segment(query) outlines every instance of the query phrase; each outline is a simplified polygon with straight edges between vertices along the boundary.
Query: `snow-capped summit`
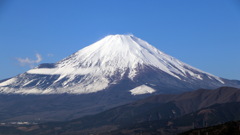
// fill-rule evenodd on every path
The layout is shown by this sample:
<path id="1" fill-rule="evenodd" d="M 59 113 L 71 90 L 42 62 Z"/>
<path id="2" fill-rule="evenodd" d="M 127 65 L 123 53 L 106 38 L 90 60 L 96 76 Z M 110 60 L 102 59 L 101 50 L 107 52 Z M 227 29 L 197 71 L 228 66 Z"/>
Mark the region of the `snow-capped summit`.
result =
<path id="1" fill-rule="evenodd" d="M 184 64 L 180 62 L 172 57 L 165 54 L 149 44 L 145 41 L 131 35 L 109 35 L 101 40 L 81 50 L 67 58 L 57 63 L 57 66 L 62 68 L 64 67 L 69 68 L 69 67 L 82 70 L 77 73 L 79 73 L 83 70 L 86 74 L 85 68 L 86 70 L 92 69 L 96 71 L 102 75 L 112 75 L 115 71 L 120 70 L 120 71 L 131 70 L 128 76 L 132 79 L 136 74 L 136 69 L 140 65 L 148 65 L 156 67 L 173 76 L 180 78 L 174 74 L 184 75 L 185 73 L 184 68 L 182 68 Z M 124 72 L 120 75 L 123 76 Z M 74 72 L 76 73 L 75 69 Z M 96 74 L 96 72 L 93 73 Z"/>
<path id="2" fill-rule="evenodd" d="M 197 70 L 160 51 L 146 42 L 132 35 L 109 35 L 101 40 L 89 46 L 82 49 L 70 56 L 57 63 L 55 69 L 34 69 L 27 72 L 29 73 L 40 74 L 50 74 L 71 75 L 76 74 L 83 75 L 91 73 L 95 75 L 97 74 L 102 75 L 109 76 L 113 75 L 117 71 L 123 71 L 130 70 L 129 78 L 133 79 L 136 74 L 137 68 L 141 65 L 147 65 L 156 67 L 169 74 L 179 79 L 180 79 L 180 76 L 184 76 L 188 73 L 193 74 L 189 69 Z M 121 72 L 121 76 L 123 76 L 125 72 Z M 221 79 L 217 77 L 214 77 L 220 81 Z M 196 75 L 194 76 L 199 78 L 201 77 Z M 44 70 L 44 72 L 40 71 Z M 48 70 L 49 72 L 45 71 Z"/>
<path id="3" fill-rule="evenodd" d="M 74 94 L 92 93 L 104 90 L 109 90 L 113 87 L 120 86 L 124 86 L 121 91 L 127 91 L 131 94 L 131 89 L 142 91 L 146 91 L 138 88 L 146 88 L 137 86 L 145 85 L 153 91 L 158 93 L 170 91 L 176 91 L 185 89 L 187 90 L 201 88 L 213 88 L 226 85 L 229 86 L 239 86 L 236 82 L 232 82 L 228 80 L 220 78 L 192 67 L 160 51 L 148 43 L 132 35 L 110 35 L 80 50 L 66 58 L 54 64 L 42 64 L 37 67 L 15 77 L 0 83 L 0 91 L 3 93 L 16 93 L 39 94 L 73 93 Z M 138 89 L 133 89 L 137 87 Z"/>

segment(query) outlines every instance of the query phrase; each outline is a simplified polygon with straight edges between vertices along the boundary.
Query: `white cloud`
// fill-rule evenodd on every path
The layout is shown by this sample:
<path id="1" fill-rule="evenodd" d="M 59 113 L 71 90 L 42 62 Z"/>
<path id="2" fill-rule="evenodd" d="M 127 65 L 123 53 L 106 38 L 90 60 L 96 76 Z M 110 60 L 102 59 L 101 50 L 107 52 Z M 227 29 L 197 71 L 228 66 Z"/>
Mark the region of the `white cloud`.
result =
<path id="1" fill-rule="evenodd" d="M 33 67 L 34 65 L 35 64 L 36 64 L 42 61 L 42 58 L 40 54 L 37 53 L 35 54 L 36 58 L 37 59 L 33 60 L 27 57 L 28 58 L 16 58 L 18 62 L 19 62 L 21 66 L 28 66 Z"/>

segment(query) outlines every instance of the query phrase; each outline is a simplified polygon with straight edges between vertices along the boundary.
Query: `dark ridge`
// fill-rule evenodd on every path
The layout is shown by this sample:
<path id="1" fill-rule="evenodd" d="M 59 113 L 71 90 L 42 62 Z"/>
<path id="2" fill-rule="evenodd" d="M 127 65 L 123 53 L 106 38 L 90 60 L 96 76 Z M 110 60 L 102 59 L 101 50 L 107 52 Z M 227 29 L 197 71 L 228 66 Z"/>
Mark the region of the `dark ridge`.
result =
<path id="1" fill-rule="evenodd" d="M 30 134 L 60 134 L 64 135 L 81 134 L 100 134 L 109 135 L 107 134 L 116 135 L 121 134 L 132 135 L 144 133 L 145 134 L 162 134 L 171 135 L 185 131 L 194 128 L 200 128 L 230 121 L 240 120 L 240 89 L 228 87 L 222 87 L 215 90 L 205 90 L 203 89 L 176 95 L 158 95 L 149 98 L 113 108 L 94 115 L 90 115 L 64 122 L 51 122 L 35 125 L 23 126 L 24 128 L 20 130 Z M 72 107 L 82 109 L 78 104 L 80 97 L 75 95 L 67 98 L 62 96 L 48 99 L 42 96 L 46 103 L 42 103 L 45 107 L 41 109 L 51 110 L 50 113 L 56 117 L 63 117 L 64 112 L 59 113 L 59 109 L 67 110 Z M 18 103 L 21 104 L 25 104 L 33 109 L 38 110 L 38 107 L 34 106 L 29 106 L 27 102 L 35 102 L 34 100 L 24 101 Z M 70 114 L 70 112 L 64 114 L 71 118 L 75 115 L 74 113 Z M 14 110 L 19 109 L 19 106 L 14 106 Z M 7 101 L 11 103 L 12 97 Z M 97 105 L 100 100 L 96 100 L 96 105 Z M 55 104 L 55 101 L 62 101 Z M 99 110 L 103 107 L 99 106 Z M 16 129 L 20 129 L 18 125 Z M 49 105 L 45 106 L 47 102 Z M 54 107 L 56 111 L 52 110 Z M 35 117 L 37 115 L 33 113 Z M 27 108 L 22 108 L 23 110 Z M 72 104 L 65 104 L 70 103 Z"/>
<path id="2" fill-rule="evenodd" d="M 8 78 L 6 79 L 0 80 L 0 83 L 8 80 L 12 78 Z"/>
<path id="3" fill-rule="evenodd" d="M 207 135 L 205 134 L 212 135 L 240 135 L 240 121 L 230 121 L 232 122 L 227 122 L 223 124 L 221 124 L 214 126 L 204 128 L 196 129 L 191 130 L 183 133 L 178 134 L 181 135 Z"/>
<path id="4" fill-rule="evenodd" d="M 37 68 L 55 68 L 55 66 L 56 68 L 55 63 L 42 63 L 44 64 L 40 64 Z"/>

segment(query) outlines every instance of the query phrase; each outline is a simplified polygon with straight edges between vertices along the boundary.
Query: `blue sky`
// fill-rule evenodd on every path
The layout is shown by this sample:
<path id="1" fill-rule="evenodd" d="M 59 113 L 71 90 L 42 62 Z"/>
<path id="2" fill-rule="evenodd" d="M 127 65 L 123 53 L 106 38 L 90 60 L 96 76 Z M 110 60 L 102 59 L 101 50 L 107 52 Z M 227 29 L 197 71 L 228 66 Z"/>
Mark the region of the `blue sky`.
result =
<path id="1" fill-rule="evenodd" d="M 1 0 L 0 5 L 0 59 L 1 63 L 0 70 L 0 79 L 8 78 L 24 72 L 41 63 L 54 63 L 62 59 L 88 45 L 110 34 L 132 34 L 148 42 L 160 50 L 188 64 L 207 72 L 224 78 L 240 80 L 240 1 L 236 0 L 22 0 Z"/>

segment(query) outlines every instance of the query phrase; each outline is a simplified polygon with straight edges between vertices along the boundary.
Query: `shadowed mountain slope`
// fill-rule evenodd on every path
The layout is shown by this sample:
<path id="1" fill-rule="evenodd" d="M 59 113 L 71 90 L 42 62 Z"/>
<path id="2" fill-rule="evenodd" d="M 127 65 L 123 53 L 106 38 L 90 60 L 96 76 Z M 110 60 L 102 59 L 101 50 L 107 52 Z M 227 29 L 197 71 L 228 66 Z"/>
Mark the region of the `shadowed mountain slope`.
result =
<path id="1" fill-rule="evenodd" d="M 30 126 L 25 127 L 24 130 L 19 131 L 31 134 L 53 134 L 55 133 L 64 135 L 81 134 L 138 134 L 142 133 L 147 134 L 176 134 L 190 129 L 203 127 L 240 119 L 240 89 L 228 87 L 224 87 L 214 90 L 199 90 L 176 95 L 159 95 L 151 97 L 132 103 L 120 106 L 95 115 L 86 116 L 81 118 L 66 122 L 53 122 Z M 194 106 L 194 108 L 189 109 L 189 106 Z M 20 130 L 22 128 L 16 127 Z"/>

